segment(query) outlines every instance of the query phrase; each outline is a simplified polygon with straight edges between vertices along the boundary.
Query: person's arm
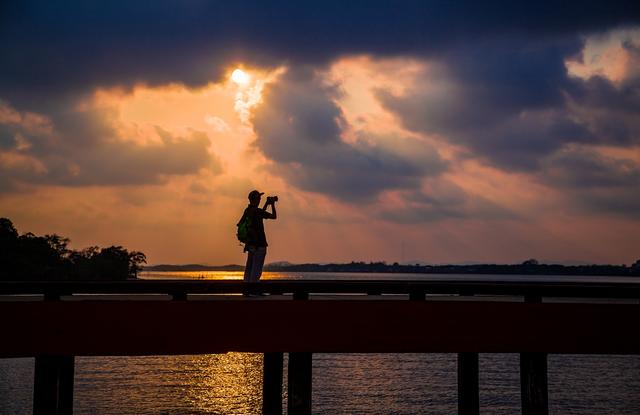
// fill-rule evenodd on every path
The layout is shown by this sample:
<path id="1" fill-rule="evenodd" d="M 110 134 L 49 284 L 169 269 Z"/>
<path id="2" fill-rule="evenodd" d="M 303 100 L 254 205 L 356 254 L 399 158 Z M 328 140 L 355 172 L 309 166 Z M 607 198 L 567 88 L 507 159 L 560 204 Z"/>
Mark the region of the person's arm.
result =
<path id="1" fill-rule="evenodd" d="M 276 204 L 275 200 L 274 202 L 273 200 L 271 204 L 272 210 L 271 215 L 272 215 L 271 219 L 277 219 Z"/>
<path id="2" fill-rule="evenodd" d="M 262 209 L 264 212 L 264 218 L 267 219 L 277 219 L 277 213 L 275 205 L 275 202 L 271 201 L 269 202 L 265 202 L 265 203 Z M 271 213 L 267 212 L 267 208 L 270 204 L 271 206 Z"/>

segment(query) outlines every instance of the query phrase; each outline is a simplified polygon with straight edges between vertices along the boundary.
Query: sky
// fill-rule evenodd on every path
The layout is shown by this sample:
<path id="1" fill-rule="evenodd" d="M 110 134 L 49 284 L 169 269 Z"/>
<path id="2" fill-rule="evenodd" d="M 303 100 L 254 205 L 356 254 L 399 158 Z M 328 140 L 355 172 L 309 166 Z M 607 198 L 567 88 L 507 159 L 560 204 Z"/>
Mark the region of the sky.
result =
<path id="1" fill-rule="evenodd" d="M 384 261 L 440 263 L 518 263 L 533 257 L 543 262 L 631 264 L 640 257 L 640 4 L 634 1 L 496 2 L 458 1 L 191 1 L 11 1 L 0 4 L 0 216 L 10 218 L 19 231 L 70 237 L 72 248 L 117 245 L 146 253 L 149 263 L 243 264 L 244 255 L 234 233 L 252 189 L 279 196 L 278 220 L 265 223 L 270 250 L 266 261 L 315 262 Z"/>

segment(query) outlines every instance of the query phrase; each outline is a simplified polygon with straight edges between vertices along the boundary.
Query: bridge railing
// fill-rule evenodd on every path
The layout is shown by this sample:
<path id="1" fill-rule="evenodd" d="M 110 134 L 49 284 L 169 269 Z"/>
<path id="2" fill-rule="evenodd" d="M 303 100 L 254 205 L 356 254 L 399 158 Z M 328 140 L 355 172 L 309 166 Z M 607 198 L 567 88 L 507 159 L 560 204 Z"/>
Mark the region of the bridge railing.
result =
<path id="1" fill-rule="evenodd" d="M 471 296 L 475 295 L 518 296 L 534 298 L 547 297 L 628 299 L 640 299 L 640 277 L 637 282 L 621 282 L 611 283 L 605 282 L 527 281 L 462 281 L 440 280 L 414 281 L 378 280 L 267 280 L 256 283 L 246 283 L 240 280 L 139 280 L 117 281 L 10 281 L 0 282 L 0 295 L 36 295 L 41 294 L 50 300 L 65 295 L 82 294 L 166 294 L 183 298 L 188 294 L 223 294 L 246 293 L 289 294 L 305 295 L 314 294 L 403 294 L 418 296 L 422 294 Z"/>

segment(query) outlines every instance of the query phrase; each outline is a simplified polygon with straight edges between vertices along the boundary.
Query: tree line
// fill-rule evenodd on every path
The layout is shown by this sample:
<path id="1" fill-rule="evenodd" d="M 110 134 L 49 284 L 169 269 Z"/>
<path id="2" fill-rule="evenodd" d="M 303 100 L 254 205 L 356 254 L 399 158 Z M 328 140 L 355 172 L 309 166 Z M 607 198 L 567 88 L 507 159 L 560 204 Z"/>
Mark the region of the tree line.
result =
<path id="1" fill-rule="evenodd" d="M 79 250 L 68 249 L 69 239 L 56 234 L 37 236 L 30 232 L 20 235 L 10 219 L 0 217 L 0 279 L 5 281 L 40 280 L 123 280 L 136 278 L 137 274 L 142 268 L 142 264 L 147 262 L 144 252 L 130 251 L 120 246 L 112 246 L 105 248 L 94 246 Z"/>
<path id="2" fill-rule="evenodd" d="M 640 259 L 630 266 L 622 265 L 577 265 L 543 264 L 534 259 L 530 259 L 518 264 L 486 264 L 464 265 L 441 265 L 401 264 L 397 263 L 389 264 L 385 262 L 356 262 L 337 264 L 272 264 L 265 266 L 265 270 L 279 272 L 345 272 L 368 273 L 409 273 L 432 274 L 482 274 L 515 275 L 564 275 L 619 276 L 640 276 Z"/>

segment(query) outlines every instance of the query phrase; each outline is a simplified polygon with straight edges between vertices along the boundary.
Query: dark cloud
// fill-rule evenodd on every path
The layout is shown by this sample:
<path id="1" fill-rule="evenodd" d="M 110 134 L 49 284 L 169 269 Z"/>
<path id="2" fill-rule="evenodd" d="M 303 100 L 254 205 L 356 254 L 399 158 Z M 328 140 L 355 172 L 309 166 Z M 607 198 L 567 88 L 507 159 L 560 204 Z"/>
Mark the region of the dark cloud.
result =
<path id="1" fill-rule="evenodd" d="M 324 1 L 320 2 L 256 1 L 211 2 L 207 1 L 161 1 L 147 2 L 116 0 L 107 2 L 65 2 L 35 1 L 3 2 L 0 11 L 0 95 L 22 109 L 40 105 L 46 97 L 75 94 L 96 86 L 125 85 L 141 82 L 153 85 L 179 81 L 189 85 L 201 85 L 219 76 L 223 68 L 233 61 L 273 66 L 282 62 L 323 63 L 343 54 L 406 55 L 437 56 L 466 44 L 507 38 L 523 42 L 536 38 L 558 38 L 607 29 L 622 24 L 632 24 L 640 21 L 640 7 L 633 1 L 539 2 L 525 3 L 504 1 L 487 4 L 474 1 L 449 2 L 433 1 Z"/>
<path id="2" fill-rule="evenodd" d="M 217 159 L 212 159 L 208 152 L 209 140 L 205 133 L 195 131 L 188 137 L 176 137 L 165 131 L 159 130 L 162 140 L 161 144 L 141 145 L 130 141 L 112 140 L 100 142 L 88 149 L 53 160 L 49 158 L 49 173 L 46 181 L 53 184 L 76 186 L 95 185 L 130 185 L 155 184 L 164 182 L 168 176 L 194 174 L 203 168 L 211 168 L 216 174 L 221 171 L 220 164 Z"/>
<path id="3" fill-rule="evenodd" d="M 559 152 L 545 161 L 545 169 L 540 178 L 546 184 L 561 189 L 566 197 L 575 205 L 583 211 L 599 213 L 615 214 L 637 218 L 640 217 L 640 165 L 634 160 L 603 155 L 595 150 L 583 148 L 570 148 Z"/>
<path id="4" fill-rule="evenodd" d="M 263 93 L 263 104 L 258 107 L 252 119 L 257 136 L 256 146 L 274 163 L 273 168 L 290 183 L 304 190 L 323 193 L 342 200 L 372 200 L 381 192 L 388 189 L 416 187 L 423 176 L 438 175 L 446 168 L 446 164 L 432 147 L 415 139 L 396 137 L 380 140 L 367 140 L 363 137 L 352 143 L 345 142 L 341 136 L 346 122 L 340 109 L 335 102 L 336 90 L 324 84 L 310 71 L 302 69 L 292 71 L 284 76 L 279 82 L 269 85 Z"/>
<path id="5" fill-rule="evenodd" d="M 640 192 L 638 187 L 620 191 L 612 191 L 609 189 L 599 189 L 588 192 L 576 192 L 573 199 L 578 203 L 578 207 L 582 208 L 586 213 L 591 213 L 612 215 L 635 219 L 640 219 Z"/>
<path id="6" fill-rule="evenodd" d="M 437 135 L 443 140 L 464 146 L 474 156 L 507 172 L 524 171 L 551 187 L 560 190 L 570 205 L 582 211 L 637 217 L 640 204 L 640 166 L 637 160 L 612 158 L 593 150 L 594 146 L 609 146 L 632 149 L 640 144 L 640 80 L 634 62 L 640 61 L 633 42 L 624 42 L 629 61 L 625 77 L 615 82 L 600 75 L 582 79 L 569 76 L 563 64 L 574 52 L 573 47 L 555 48 L 555 52 L 527 54 L 518 47 L 504 48 L 499 54 L 488 53 L 484 59 L 453 56 L 444 57 L 422 75 L 417 87 L 400 96 L 395 96 L 386 91 L 378 91 L 378 97 L 385 107 L 397 115 L 408 129 Z M 459 210 L 443 211 L 437 205 L 426 203 L 404 213 L 410 217 L 412 213 L 429 218 L 447 214 L 455 215 Z M 526 70 L 519 61 L 524 53 L 534 70 Z M 547 45 L 547 49 L 554 50 L 553 45 Z M 506 60 L 503 56 L 515 56 Z"/>
<path id="7" fill-rule="evenodd" d="M 5 191 L 16 190 L 20 185 L 36 184 L 72 186 L 107 185 L 134 185 L 162 183 L 168 176 L 194 174 L 205 167 L 216 173 L 221 172 L 221 162 L 207 151 L 210 143 L 206 133 L 194 131 L 187 137 L 177 137 L 159 128 L 155 129 L 161 141 L 147 144 L 141 144 L 132 139 L 122 139 L 112 125 L 108 111 L 100 110 L 85 111 L 69 111 L 52 122 L 52 131 L 39 131 L 25 123 L 24 117 L 16 122 L 5 121 L 1 126 L 3 142 L 11 144 L 3 146 L 0 161 L 0 169 L 4 178 L 3 187 Z M 13 143 L 6 139 L 13 137 Z"/>
<path id="8" fill-rule="evenodd" d="M 596 151 L 582 148 L 562 150 L 545 161 L 544 178 L 546 182 L 558 187 L 587 189 L 602 188 L 626 188 L 630 190 L 635 188 L 640 194 L 640 165 L 633 160 L 609 157 L 601 154 Z"/>
<path id="9" fill-rule="evenodd" d="M 596 143 L 626 147 L 640 144 L 640 75 L 633 73 L 640 64 L 640 54 L 635 50 L 633 55 L 628 56 L 630 60 L 628 64 L 629 76 L 616 84 L 611 81 L 600 76 L 595 76 L 577 84 L 570 90 L 570 107 L 567 112 L 575 115 L 592 133 Z"/>
<path id="10" fill-rule="evenodd" d="M 487 43 L 479 42 L 468 48 L 461 48 L 430 62 L 430 67 L 421 75 L 416 87 L 399 96 L 384 90 L 378 91 L 379 101 L 400 119 L 407 128 L 420 132 L 439 135 L 442 139 L 462 145 L 491 165 L 510 171 L 517 170 L 535 173 L 544 167 L 542 160 L 570 144 L 597 144 L 621 146 L 632 146 L 640 143 L 640 79 L 637 68 L 640 59 L 637 45 L 631 40 L 622 40 L 628 59 L 625 78 L 615 82 L 601 76 L 592 76 L 587 79 L 574 78 L 567 71 L 565 62 L 576 57 L 584 46 L 582 39 L 570 38 L 532 39 L 524 43 L 509 39 Z"/>
<path id="11" fill-rule="evenodd" d="M 17 144 L 16 135 L 13 129 L 6 125 L 0 124 L 0 150 L 4 150 L 13 149 Z"/>
<path id="12" fill-rule="evenodd" d="M 566 108 L 566 89 L 578 82 L 568 77 L 564 61 L 581 49 L 581 43 L 575 41 L 559 42 L 555 40 L 536 43 L 519 43 L 508 39 L 487 45 L 478 45 L 460 50 L 442 57 L 423 73 L 416 87 L 399 97 L 383 90 L 378 92 L 378 97 L 385 107 L 397 115 L 408 129 L 438 135 L 444 139 L 469 148 L 472 152 L 495 166 L 509 170 L 537 171 L 541 158 L 556 151 L 568 142 L 589 142 L 595 139 L 586 126 L 574 117 Z"/>
<path id="13" fill-rule="evenodd" d="M 469 194 L 452 181 L 442 180 L 427 180 L 428 189 L 401 192 L 402 206 L 384 207 L 377 213 L 378 217 L 391 222 L 408 224 L 415 223 L 434 222 L 449 219 L 481 219 L 485 220 L 498 219 L 516 219 L 517 215 L 511 211 L 481 196 Z"/>

